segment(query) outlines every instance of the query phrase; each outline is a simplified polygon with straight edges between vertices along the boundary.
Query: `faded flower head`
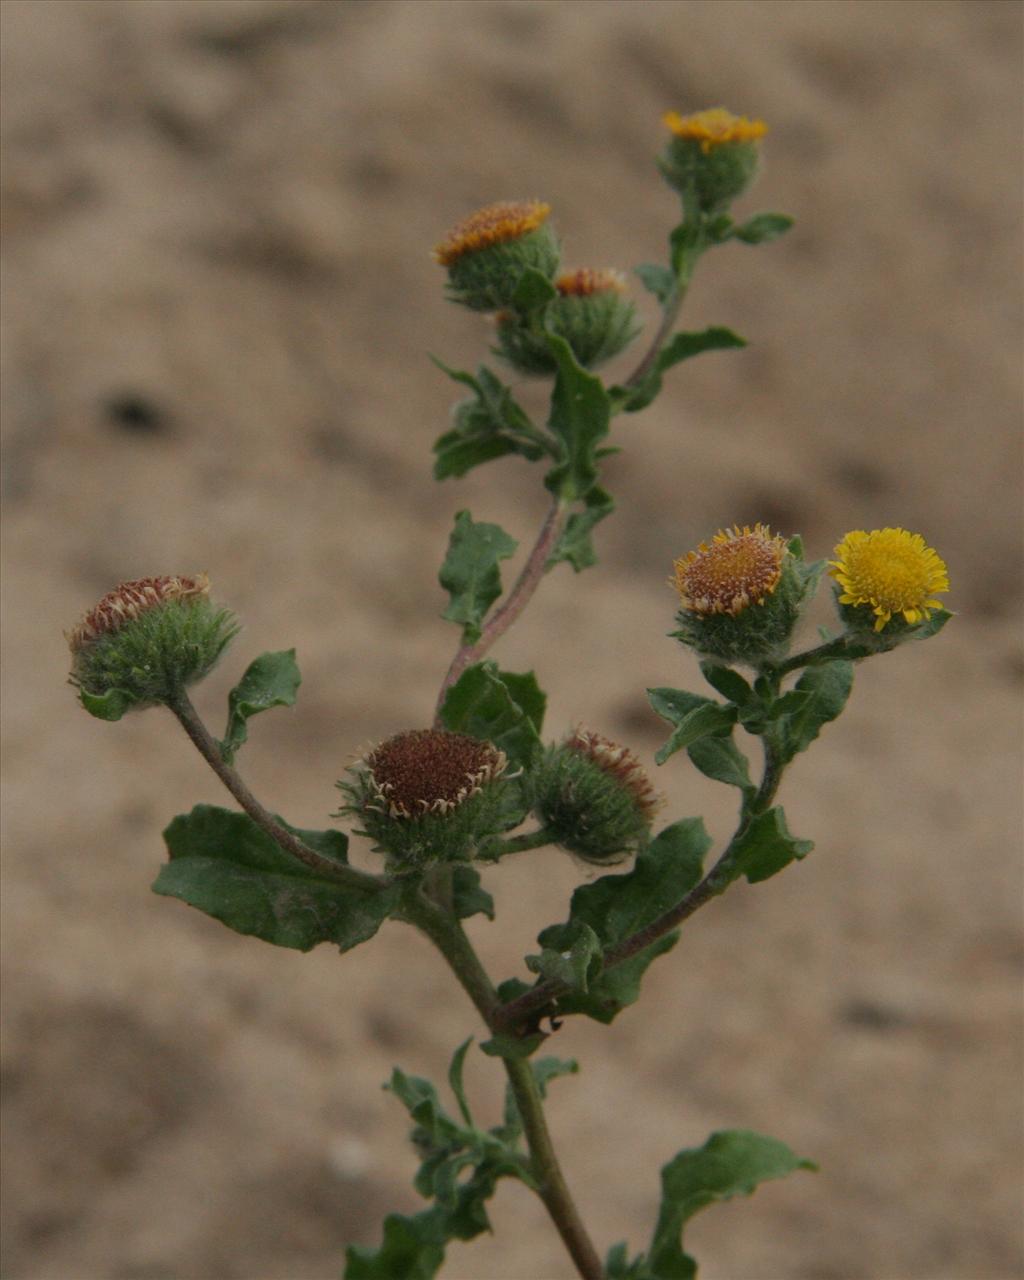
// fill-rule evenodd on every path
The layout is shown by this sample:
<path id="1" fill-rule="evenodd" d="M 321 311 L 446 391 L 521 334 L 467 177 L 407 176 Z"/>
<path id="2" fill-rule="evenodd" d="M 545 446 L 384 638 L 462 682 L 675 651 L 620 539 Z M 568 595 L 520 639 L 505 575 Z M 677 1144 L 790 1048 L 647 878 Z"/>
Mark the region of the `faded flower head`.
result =
<path id="1" fill-rule="evenodd" d="M 869 605 L 875 617 L 873 630 L 880 633 L 897 614 L 910 626 L 929 620 L 931 609 L 942 609 L 942 603 L 933 597 L 950 589 L 946 565 L 935 550 L 927 546 L 922 536 L 897 527 L 868 531 L 850 531 L 835 548 L 836 560 L 830 562 L 830 574 L 840 585 L 839 603 L 857 608 Z"/>
<path id="2" fill-rule="evenodd" d="M 89 611 L 66 637 L 73 655 L 105 635 L 111 635 L 149 609 L 173 600 L 185 600 L 209 596 L 209 576 L 203 572 L 192 576 L 157 576 L 122 583 L 104 596 L 94 608 Z"/>
<path id="3" fill-rule="evenodd" d="M 122 583 L 90 610 L 67 636 L 72 655 L 71 683 L 78 688 L 83 706 L 97 717 L 116 720 L 128 709 L 172 702 L 185 688 L 206 676 L 239 630 L 232 613 L 211 603 L 206 573 L 191 575 L 156 576 Z"/>
<path id="4" fill-rule="evenodd" d="M 452 300 L 477 311 L 496 311 L 511 305 L 519 279 L 527 269 L 537 270 L 550 280 L 557 272 L 560 254 L 557 240 L 547 221 L 551 206 L 537 200 L 499 202 L 481 208 L 456 225 L 434 249 L 434 259 L 448 270 L 448 291 Z"/>
<path id="5" fill-rule="evenodd" d="M 602 864 L 618 862 L 647 844 L 652 820 L 661 803 L 638 759 L 629 749 L 593 731 L 577 728 L 562 743 L 547 749 L 532 781 L 534 811 L 555 842 L 586 860 Z"/>
<path id="6" fill-rule="evenodd" d="M 500 829 L 504 815 L 508 761 L 504 753 L 489 742 L 445 730 L 423 729 L 401 732 L 368 751 L 350 771 L 352 781 L 338 784 L 349 800 L 343 810 L 360 818 L 366 835 L 391 856 L 394 868 L 418 869 L 432 862 L 470 858 L 479 839 Z"/>
<path id="7" fill-rule="evenodd" d="M 702 655 L 726 662 L 741 661 L 754 666 L 765 660 L 778 658 L 786 651 L 806 594 L 812 589 L 816 576 L 802 561 L 798 539 L 790 543 L 761 523 L 721 530 L 711 539 L 675 562 L 674 585 L 680 597 L 679 628 L 673 635 Z"/>
<path id="8" fill-rule="evenodd" d="M 715 533 L 710 545 L 702 542 L 698 549 L 675 561 L 675 583 L 683 608 L 702 615 L 725 614 L 736 616 L 751 605 L 763 605 L 780 583 L 786 539 L 771 533 L 767 526 L 758 523 L 753 526 L 734 527 Z"/>

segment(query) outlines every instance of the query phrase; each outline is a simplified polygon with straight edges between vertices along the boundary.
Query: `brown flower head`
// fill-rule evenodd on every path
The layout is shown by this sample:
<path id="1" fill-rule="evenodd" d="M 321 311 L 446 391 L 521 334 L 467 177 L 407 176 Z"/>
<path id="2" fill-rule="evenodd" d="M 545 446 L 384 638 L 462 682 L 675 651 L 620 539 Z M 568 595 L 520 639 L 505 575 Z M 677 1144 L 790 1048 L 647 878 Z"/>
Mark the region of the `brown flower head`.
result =
<path id="1" fill-rule="evenodd" d="M 426 728 L 399 733 L 372 750 L 365 758 L 372 794 L 369 806 L 393 818 L 413 818 L 429 813 L 447 815 L 472 796 L 479 794 L 485 784 L 499 777 L 508 765 L 506 755 L 490 743 L 461 734 Z"/>
<path id="2" fill-rule="evenodd" d="M 199 573 L 192 576 L 157 576 L 122 583 L 103 597 L 66 636 L 72 653 L 77 653 L 103 636 L 112 634 L 150 609 L 173 600 L 183 600 L 208 596 L 210 587 L 207 573 Z"/>
<path id="3" fill-rule="evenodd" d="M 768 527 L 759 523 L 752 528 L 735 526 L 715 534 L 710 545 L 702 543 L 697 550 L 674 562 L 676 586 L 683 608 L 701 615 L 727 614 L 736 616 L 752 604 L 763 605 L 779 584 L 786 547 L 785 539 L 771 533 Z"/>

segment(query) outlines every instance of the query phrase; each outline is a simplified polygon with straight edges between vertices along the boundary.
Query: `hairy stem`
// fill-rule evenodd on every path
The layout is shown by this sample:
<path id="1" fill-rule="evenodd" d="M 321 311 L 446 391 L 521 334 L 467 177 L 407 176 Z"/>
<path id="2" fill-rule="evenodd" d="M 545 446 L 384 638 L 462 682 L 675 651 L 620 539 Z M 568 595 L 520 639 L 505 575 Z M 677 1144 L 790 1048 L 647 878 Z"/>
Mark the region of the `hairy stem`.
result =
<path id="1" fill-rule="evenodd" d="M 520 615 L 533 595 L 543 576 L 550 556 L 563 530 L 567 516 L 567 506 L 561 498 L 554 498 L 530 555 L 508 597 L 485 624 L 480 637 L 475 643 L 462 645 L 454 657 L 442 684 L 438 699 L 434 727 L 441 727 L 440 709 L 448 691 L 467 667 L 480 660 L 497 640 Z"/>
<path id="2" fill-rule="evenodd" d="M 765 759 L 762 780 L 755 797 L 743 807 L 738 827 L 723 853 L 702 880 L 672 907 L 646 926 L 604 951 L 602 958 L 602 972 L 630 959 L 679 926 L 702 906 L 723 892 L 732 881 L 731 864 L 734 850 L 753 818 L 769 808 L 781 782 L 782 770 L 770 739 L 764 738 Z M 554 978 L 539 983 L 521 996 L 500 1006 L 494 1013 L 496 1025 L 507 1034 L 535 1021 L 552 1003 L 569 990 L 567 985 Z"/>
<path id="3" fill-rule="evenodd" d="M 350 888 L 368 892 L 379 892 L 388 882 L 384 879 L 358 870 L 326 857 L 309 846 L 285 827 L 258 802 L 233 767 L 225 762 L 219 746 L 197 713 L 186 692 L 182 690 L 174 701 L 168 705 L 200 753 L 246 814 L 285 852 L 300 861 L 317 874 Z"/>
<path id="4" fill-rule="evenodd" d="M 604 1271 L 597 1252 L 586 1231 L 559 1164 L 547 1125 L 540 1093 L 528 1060 L 503 1058 L 503 1063 L 519 1110 L 530 1155 L 532 1172 L 538 1183 L 540 1196 L 582 1280 L 602 1280 Z M 502 1005 L 495 988 L 460 923 L 431 900 L 420 897 L 405 906 L 405 918 L 423 931 L 437 947 L 490 1030 L 496 1032 L 495 1014 Z"/>

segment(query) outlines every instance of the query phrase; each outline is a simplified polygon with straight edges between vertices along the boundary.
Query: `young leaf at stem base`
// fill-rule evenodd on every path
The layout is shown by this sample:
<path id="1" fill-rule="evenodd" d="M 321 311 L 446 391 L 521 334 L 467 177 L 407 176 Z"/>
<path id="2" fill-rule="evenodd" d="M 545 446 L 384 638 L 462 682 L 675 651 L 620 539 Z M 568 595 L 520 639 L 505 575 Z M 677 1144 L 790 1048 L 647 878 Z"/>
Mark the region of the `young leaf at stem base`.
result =
<path id="1" fill-rule="evenodd" d="M 263 653 L 251 663 L 238 683 L 228 694 L 229 712 L 224 738 L 218 745 L 226 764 L 232 764 L 237 751 L 248 740 L 248 718 L 273 707 L 294 705 L 301 680 L 301 676 L 295 660 L 295 650 Z"/>

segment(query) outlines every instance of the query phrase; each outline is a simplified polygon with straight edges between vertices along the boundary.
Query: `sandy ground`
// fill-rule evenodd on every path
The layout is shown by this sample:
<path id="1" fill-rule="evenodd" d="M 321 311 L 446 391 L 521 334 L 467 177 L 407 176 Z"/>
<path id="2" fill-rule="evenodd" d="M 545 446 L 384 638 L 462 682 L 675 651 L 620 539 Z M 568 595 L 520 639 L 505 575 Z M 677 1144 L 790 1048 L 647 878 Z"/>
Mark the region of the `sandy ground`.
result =
<path id="1" fill-rule="evenodd" d="M 753 346 L 688 364 L 653 410 L 621 425 L 607 480 L 622 508 L 598 533 L 602 564 L 576 580 L 563 567 L 497 655 L 513 670 L 535 666 L 550 695 L 551 732 L 581 721 L 631 742 L 649 764 L 663 736 L 642 689 L 695 683 L 694 665 L 671 640 L 670 561 L 725 522 L 765 519 L 826 555 L 843 530 L 897 522 L 922 531 L 949 561 L 957 619 L 937 641 L 861 666 L 851 710 L 793 770 L 783 795 L 794 831 L 819 841 L 812 858 L 756 890 L 742 886 L 695 917 L 678 949 L 651 971 L 646 998 L 609 1029 L 570 1022 L 550 1047 L 582 1061 L 582 1075 L 553 1086 L 551 1115 L 569 1177 L 599 1242 L 643 1244 L 655 1212 L 658 1166 L 717 1127 L 745 1126 L 780 1136 L 822 1168 L 705 1214 L 691 1234 L 705 1280 L 1010 1280 L 1021 1275 L 1021 1034 L 1019 353 L 1020 6 L 995 0 L 647 0 L 307 3 L 303 0 L 6 0 L 4 6 L 5 844 L 5 1277 L 14 1280 L 319 1280 L 338 1275 L 345 1242 L 376 1240 L 383 1212 L 416 1207 L 404 1112 L 379 1086 L 394 1064 L 438 1078 L 476 1018 L 422 940 L 394 924 L 356 954 L 277 952 L 149 892 L 167 819 L 197 801 L 228 802 L 163 712 L 104 725 L 81 714 L 65 684 L 64 628 L 118 579 L 206 567 L 247 630 L 199 700 L 214 721 L 241 666 L 259 651 L 297 645 L 305 680 L 299 706 L 256 722 L 242 768 L 265 801 L 302 825 L 325 826 L 342 766 L 360 744 L 425 720 L 455 639 L 435 577 L 454 511 L 466 507 L 529 541 L 545 506 L 535 473 L 513 461 L 434 487 L 428 454 L 453 395 L 424 352 L 469 366 L 486 351 L 485 322 L 446 304 L 428 250 L 455 218 L 492 199 L 536 194 L 552 202 L 570 262 L 624 265 L 658 258 L 674 204 L 652 168 L 662 110 L 724 103 L 771 121 L 765 174 L 744 208 L 792 211 L 798 228 L 775 247 L 722 249 L 703 264 L 685 322 L 732 324 Z M 488 873 L 500 920 L 472 930 L 496 974 L 520 973 L 537 928 L 560 916 L 581 870 L 549 850 Z M 496 1236 L 450 1250 L 447 1280 L 563 1280 L 572 1270 L 530 1194 L 506 1185 L 493 1205 Z M 728 833 L 732 798 L 676 761 L 660 773 L 672 817 L 703 811 L 718 838 Z M 498 1116 L 499 1072 L 475 1053 L 468 1078 L 480 1114 Z"/>

